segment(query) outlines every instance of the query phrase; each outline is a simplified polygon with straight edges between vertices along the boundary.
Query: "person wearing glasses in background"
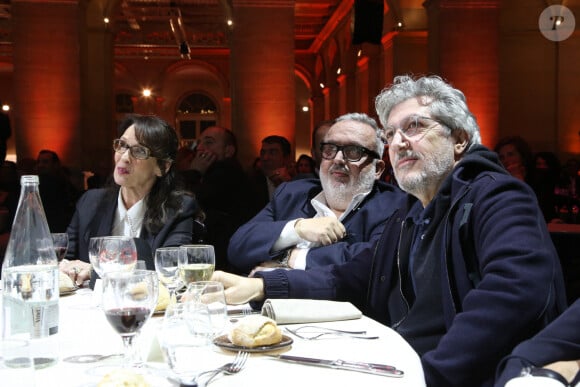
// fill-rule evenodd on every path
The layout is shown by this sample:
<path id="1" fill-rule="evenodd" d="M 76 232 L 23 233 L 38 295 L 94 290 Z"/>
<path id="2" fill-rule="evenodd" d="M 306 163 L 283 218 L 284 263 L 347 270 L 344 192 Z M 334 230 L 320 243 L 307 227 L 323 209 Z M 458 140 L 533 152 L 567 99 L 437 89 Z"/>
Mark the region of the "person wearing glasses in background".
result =
<path id="1" fill-rule="evenodd" d="M 89 190 L 77 201 L 75 213 L 67 229 L 69 236 L 69 245 L 66 258 L 61 264 L 60 269 L 67 274 L 79 285 L 91 277 L 91 268 L 88 255 L 88 245 L 91 237 L 115 235 L 133 237 L 145 242 L 153 253 L 158 247 L 177 246 L 197 241 L 200 230 L 194 227 L 194 219 L 202 215 L 197 201 L 185 191 L 179 190 L 176 186 L 174 162 L 178 147 L 178 138 L 173 128 L 160 118 L 153 116 L 131 115 L 126 118 L 119 128 L 120 138 L 113 141 L 114 158 L 115 164 L 113 173 L 114 183 L 111 187 Z M 153 257 L 145 257 L 147 269 L 154 270 Z"/>
<path id="2" fill-rule="evenodd" d="M 383 170 L 384 164 L 381 158 L 384 147 L 381 138 L 382 131 L 371 117 L 361 113 L 352 113 L 341 116 L 335 120 L 320 146 L 321 152 L 320 178 L 300 179 L 281 184 L 275 192 L 271 201 L 252 219 L 237 230 L 229 241 L 228 256 L 231 264 L 245 274 L 259 266 L 257 270 L 279 266 L 303 269 L 344 262 L 347 256 L 346 249 L 350 249 L 352 254 L 361 248 L 361 242 L 370 240 L 373 235 L 381 233 L 384 222 L 393 212 L 404 195 L 396 187 L 377 181 Z"/>
<path id="3" fill-rule="evenodd" d="M 396 76 L 393 84 L 376 98 L 376 109 L 385 130 L 389 154 L 399 186 L 408 193 L 406 205 L 390 216 L 382 234 L 370 247 L 341 265 L 307 270 L 277 270 L 256 272 L 253 279 L 216 271 L 212 278 L 225 283 L 227 303 L 240 303 L 275 298 L 309 298 L 348 300 L 358 305 L 367 316 L 391 327 L 410 343 L 421 358 L 427 387 L 493 386 L 496 365 L 520 342 L 534 335 L 565 308 L 566 302 L 561 267 L 534 193 L 528 185 L 512 176 L 503 168 L 496 153 L 482 146 L 478 124 L 468 108 L 464 94 L 436 76 L 414 79 L 408 76 Z"/>

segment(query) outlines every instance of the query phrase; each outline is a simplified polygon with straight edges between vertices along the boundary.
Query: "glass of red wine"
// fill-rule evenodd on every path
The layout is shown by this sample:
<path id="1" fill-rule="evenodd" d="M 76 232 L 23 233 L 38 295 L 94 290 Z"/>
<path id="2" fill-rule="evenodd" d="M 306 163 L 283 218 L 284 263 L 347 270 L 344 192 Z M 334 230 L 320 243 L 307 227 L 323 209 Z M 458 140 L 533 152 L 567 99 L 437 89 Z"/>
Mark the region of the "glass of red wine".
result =
<path id="1" fill-rule="evenodd" d="M 149 319 L 154 311 L 158 296 L 158 278 L 156 272 L 145 270 L 137 270 L 130 272 L 119 271 L 106 273 L 103 278 L 102 308 L 111 326 L 121 335 L 124 346 L 124 367 L 138 367 L 143 366 L 141 356 L 137 354 L 133 344 L 133 339 Z"/>
<path id="2" fill-rule="evenodd" d="M 59 262 L 63 260 L 66 255 L 67 250 L 69 241 L 67 233 L 52 233 L 51 236 L 52 236 L 53 244 L 56 255 Z"/>

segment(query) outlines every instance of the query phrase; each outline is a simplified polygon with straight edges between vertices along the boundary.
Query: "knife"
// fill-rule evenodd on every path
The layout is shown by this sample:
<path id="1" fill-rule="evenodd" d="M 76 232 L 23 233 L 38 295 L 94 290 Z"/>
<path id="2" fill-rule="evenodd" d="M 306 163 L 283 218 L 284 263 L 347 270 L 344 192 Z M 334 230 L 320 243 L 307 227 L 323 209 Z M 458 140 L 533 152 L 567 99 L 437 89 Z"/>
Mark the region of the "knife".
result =
<path id="1" fill-rule="evenodd" d="M 363 362 L 348 361 L 340 359 L 332 360 L 315 358 L 286 355 L 271 355 L 275 359 L 290 362 L 308 365 L 347 370 L 355 371 L 391 377 L 404 377 L 404 372 L 393 366 L 383 364 Z"/>

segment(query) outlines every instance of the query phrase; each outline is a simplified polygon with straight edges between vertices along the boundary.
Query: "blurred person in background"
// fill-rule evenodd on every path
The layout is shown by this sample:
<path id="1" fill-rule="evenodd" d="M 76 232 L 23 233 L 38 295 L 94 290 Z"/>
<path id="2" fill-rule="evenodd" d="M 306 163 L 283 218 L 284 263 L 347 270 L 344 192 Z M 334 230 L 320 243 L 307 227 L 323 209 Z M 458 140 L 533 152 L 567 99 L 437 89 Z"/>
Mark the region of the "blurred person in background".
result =
<path id="1" fill-rule="evenodd" d="M 284 136 L 272 135 L 264 138 L 261 145 L 259 167 L 259 172 L 252 177 L 251 185 L 253 190 L 254 205 L 253 210 L 254 214 L 261 210 L 271 199 L 276 188 L 283 182 L 290 181 L 293 177 L 289 171 L 288 166 L 292 160 L 291 157 L 291 144 Z"/>
<path id="2" fill-rule="evenodd" d="M 38 152 L 36 163 L 36 168 L 39 178 L 39 192 L 51 232 L 56 233 L 65 232 L 74 212 L 75 204 L 82 192 L 74 186 L 65 169 L 62 165 L 59 156 L 54 150 L 44 149 Z"/>
<path id="3" fill-rule="evenodd" d="M 216 269 L 229 268 L 227 256 L 227 247 L 231 236 L 239 226 L 246 222 L 253 215 L 251 203 L 253 199 L 249 184 L 249 178 L 237 158 L 237 139 L 232 131 L 223 127 L 213 126 L 207 128 L 202 132 L 195 151 L 183 150 L 182 166 L 179 172 L 184 181 L 185 185 L 195 196 L 205 214 L 205 220 L 206 234 L 203 241 L 214 246 L 216 255 Z"/>
<path id="4" fill-rule="evenodd" d="M 529 183 L 530 177 L 530 173 L 533 168 L 533 154 L 529 145 L 521 136 L 511 136 L 500 139 L 493 149 L 498 154 L 502 164 L 511 175 L 521 180 Z"/>

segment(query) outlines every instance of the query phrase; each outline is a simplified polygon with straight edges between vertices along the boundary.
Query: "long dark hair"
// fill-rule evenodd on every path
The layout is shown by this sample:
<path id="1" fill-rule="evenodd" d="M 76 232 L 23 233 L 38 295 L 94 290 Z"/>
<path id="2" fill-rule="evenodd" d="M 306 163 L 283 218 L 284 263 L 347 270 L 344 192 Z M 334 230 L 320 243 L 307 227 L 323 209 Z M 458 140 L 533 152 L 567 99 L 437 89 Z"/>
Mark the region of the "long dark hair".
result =
<path id="1" fill-rule="evenodd" d="M 174 129 L 166 122 L 160 118 L 152 115 L 140 115 L 134 114 L 126 117 L 117 130 L 120 137 L 128 127 L 134 125 L 136 138 L 139 144 L 146 146 L 151 152 L 151 157 L 156 157 L 162 176 L 157 178 L 151 190 L 147 196 L 145 202 L 147 209 L 143 222 L 144 227 L 152 234 L 157 233 L 168 220 L 169 216 L 179 211 L 181 207 L 183 195 L 190 195 L 189 192 L 181 190 L 177 185 L 174 162 L 177 154 L 178 146 L 178 138 Z M 166 165 L 169 160 L 170 166 L 166 170 Z"/>

